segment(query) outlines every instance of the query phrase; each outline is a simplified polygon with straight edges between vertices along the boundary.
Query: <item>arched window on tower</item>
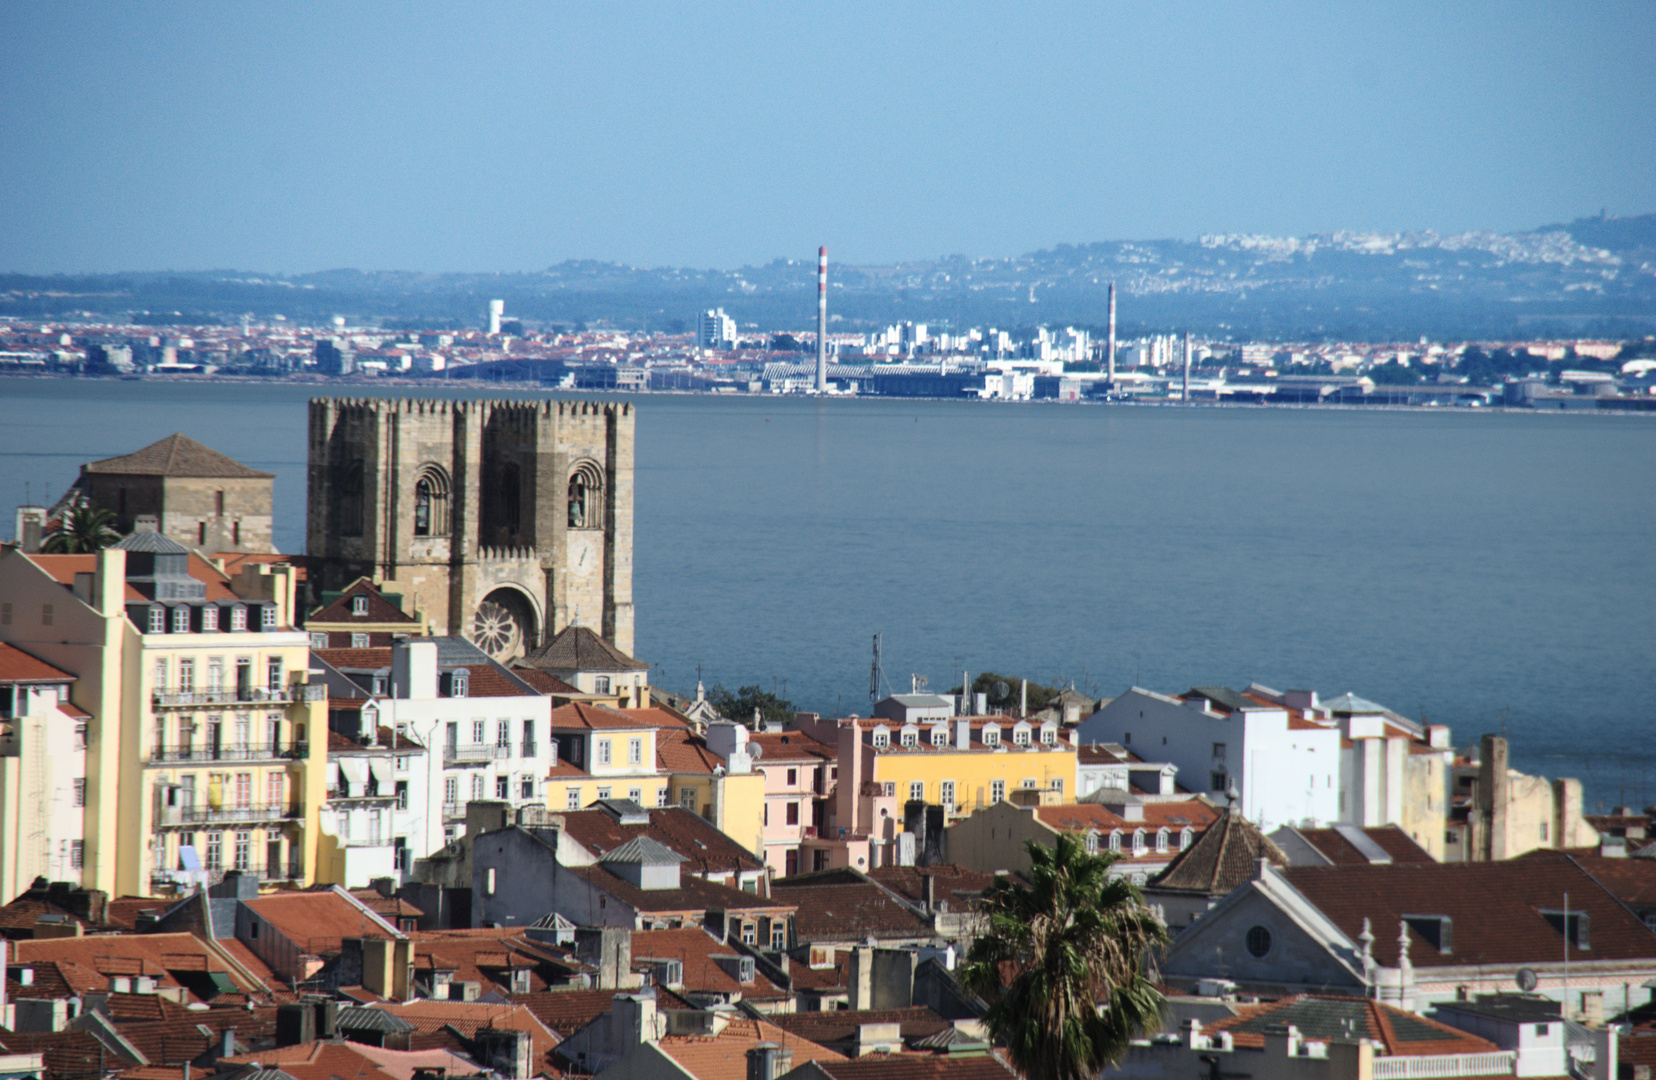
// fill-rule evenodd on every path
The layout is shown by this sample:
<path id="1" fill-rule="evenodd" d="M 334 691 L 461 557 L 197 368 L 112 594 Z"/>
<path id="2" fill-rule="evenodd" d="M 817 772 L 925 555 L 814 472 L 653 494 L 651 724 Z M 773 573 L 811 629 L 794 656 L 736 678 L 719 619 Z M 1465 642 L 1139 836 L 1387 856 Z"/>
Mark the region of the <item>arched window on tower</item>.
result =
<path id="1" fill-rule="evenodd" d="M 362 461 L 356 461 L 347 466 L 340 485 L 339 502 L 340 512 L 339 529 L 342 536 L 362 536 L 364 526 L 364 469 Z"/>
<path id="2" fill-rule="evenodd" d="M 571 475 L 568 486 L 567 515 L 568 527 L 578 529 L 595 529 L 603 527 L 602 474 L 595 462 L 589 460 L 578 463 Z"/>
<path id="3" fill-rule="evenodd" d="M 447 474 L 437 465 L 427 465 L 421 469 L 415 484 L 414 515 L 414 536 L 445 536 L 450 534 L 449 485 Z"/>

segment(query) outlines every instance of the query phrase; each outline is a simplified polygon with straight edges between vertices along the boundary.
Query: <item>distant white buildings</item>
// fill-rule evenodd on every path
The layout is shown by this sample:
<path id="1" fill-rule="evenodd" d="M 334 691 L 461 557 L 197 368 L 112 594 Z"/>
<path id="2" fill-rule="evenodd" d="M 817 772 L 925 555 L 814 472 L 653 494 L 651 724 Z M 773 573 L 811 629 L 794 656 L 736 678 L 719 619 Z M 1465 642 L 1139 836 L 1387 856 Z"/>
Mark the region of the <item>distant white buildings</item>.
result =
<path id="1" fill-rule="evenodd" d="M 698 318 L 697 329 L 697 344 L 699 348 L 716 349 L 728 349 L 735 347 L 737 335 L 735 320 L 727 315 L 721 307 L 701 312 Z"/>

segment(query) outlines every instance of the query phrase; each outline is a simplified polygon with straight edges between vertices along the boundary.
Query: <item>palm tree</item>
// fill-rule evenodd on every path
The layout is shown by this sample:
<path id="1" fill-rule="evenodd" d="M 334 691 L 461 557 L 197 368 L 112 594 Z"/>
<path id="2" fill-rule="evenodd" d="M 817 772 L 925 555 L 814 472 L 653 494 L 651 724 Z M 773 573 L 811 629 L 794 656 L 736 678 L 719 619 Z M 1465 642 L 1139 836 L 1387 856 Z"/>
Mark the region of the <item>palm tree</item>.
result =
<path id="1" fill-rule="evenodd" d="M 1094 1080 L 1105 1065 L 1119 1060 L 1131 1039 L 1159 1029 L 1164 1001 L 1149 977 L 1149 952 L 1168 943 L 1165 928 L 1131 883 L 1108 872 L 1119 855 L 1088 853 L 1079 838 L 1061 833 L 1054 848 L 1032 841 L 1026 846 L 1032 861 L 1028 885 L 1004 876 L 984 891 L 980 909 L 987 919 L 986 932 L 973 943 L 962 973 L 964 985 L 990 1003 L 983 1019 L 994 1039 L 1005 1044 L 1012 1064 L 1031 1080 Z"/>
<path id="2" fill-rule="evenodd" d="M 115 515 L 110 511 L 97 508 L 84 501 L 77 501 L 66 508 L 56 524 L 49 532 L 42 546 L 43 552 L 60 554 L 97 552 L 121 539 L 113 526 Z"/>

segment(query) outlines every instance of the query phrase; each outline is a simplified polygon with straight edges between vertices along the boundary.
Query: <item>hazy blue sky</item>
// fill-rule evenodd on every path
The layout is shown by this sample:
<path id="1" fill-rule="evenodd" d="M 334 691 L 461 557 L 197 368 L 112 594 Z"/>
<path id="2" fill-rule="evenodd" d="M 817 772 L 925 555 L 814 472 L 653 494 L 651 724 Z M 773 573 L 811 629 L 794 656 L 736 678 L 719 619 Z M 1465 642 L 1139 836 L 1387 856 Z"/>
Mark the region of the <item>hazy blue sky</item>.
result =
<path id="1" fill-rule="evenodd" d="M 1011 255 L 1056 243 L 1238 231 L 1290 234 L 1341 229 L 1519 229 L 1598 211 L 1656 211 L 1656 3 L 1147 3 L 1005 4 L 787 3 L 72 3 L 5 0 L 0 14 L 0 269 L 31 271 L 233 268 L 289 272 L 322 269 L 527 270 L 575 257 L 715 268 L 812 253 L 824 241 L 835 258 L 859 263 L 944 254 Z"/>

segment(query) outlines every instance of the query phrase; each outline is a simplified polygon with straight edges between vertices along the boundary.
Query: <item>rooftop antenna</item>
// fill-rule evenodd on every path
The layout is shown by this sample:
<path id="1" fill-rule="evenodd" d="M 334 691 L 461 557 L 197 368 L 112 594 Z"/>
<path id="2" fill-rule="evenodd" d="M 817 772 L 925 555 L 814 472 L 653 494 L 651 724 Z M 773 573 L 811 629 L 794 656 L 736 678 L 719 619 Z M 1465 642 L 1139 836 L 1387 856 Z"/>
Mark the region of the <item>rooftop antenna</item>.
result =
<path id="1" fill-rule="evenodd" d="M 872 640 L 872 655 L 869 693 L 871 708 L 878 701 L 879 685 L 883 677 L 881 661 L 881 633 L 874 633 Z"/>

